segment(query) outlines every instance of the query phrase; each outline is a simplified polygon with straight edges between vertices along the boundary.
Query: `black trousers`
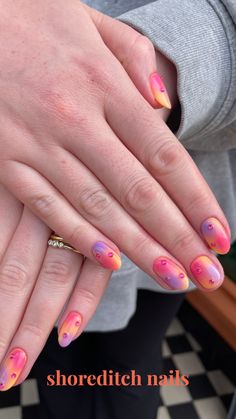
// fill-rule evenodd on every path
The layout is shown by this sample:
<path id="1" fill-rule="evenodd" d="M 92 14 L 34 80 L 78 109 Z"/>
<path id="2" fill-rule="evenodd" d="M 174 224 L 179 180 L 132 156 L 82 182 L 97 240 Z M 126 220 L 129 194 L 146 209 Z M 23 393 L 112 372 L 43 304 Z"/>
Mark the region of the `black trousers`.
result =
<path id="1" fill-rule="evenodd" d="M 55 328 L 51 334 L 45 347 L 34 367 L 34 373 L 37 379 L 40 398 L 39 419 L 151 419 L 155 419 L 159 401 L 159 387 L 145 386 L 88 386 L 47 386 L 47 374 L 54 374 L 56 370 L 60 370 L 61 374 L 72 375 L 90 374 L 99 375 L 104 370 L 110 370 L 124 374 L 133 370 L 142 377 L 142 383 L 146 382 L 147 374 L 163 374 L 162 367 L 161 344 L 167 328 L 184 298 L 184 294 L 163 294 L 145 290 L 139 290 L 136 312 L 125 329 L 112 332 L 85 332 L 67 348 L 60 348 L 57 342 L 57 334 Z"/>

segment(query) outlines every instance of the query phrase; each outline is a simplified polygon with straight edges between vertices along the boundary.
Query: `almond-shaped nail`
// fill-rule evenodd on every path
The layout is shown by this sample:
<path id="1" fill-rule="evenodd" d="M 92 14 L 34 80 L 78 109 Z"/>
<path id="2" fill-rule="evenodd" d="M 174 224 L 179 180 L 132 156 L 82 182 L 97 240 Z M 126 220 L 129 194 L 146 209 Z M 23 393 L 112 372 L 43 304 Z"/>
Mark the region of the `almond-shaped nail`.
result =
<path id="1" fill-rule="evenodd" d="M 19 348 L 16 348 L 12 350 L 11 351 L 3 361 L 3 362 L 0 368 L 0 391 L 5 391 L 11 388 L 16 382 L 25 366 L 27 359 L 27 357 L 26 352 Z"/>
<path id="2" fill-rule="evenodd" d="M 98 241 L 100 242 L 96 242 L 92 249 L 92 252 L 97 261 L 105 268 L 113 270 L 118 270 L 121 266 L 121 257 L 111 248 L 106 244 L 104 242 Z"/>
<path id="3" fill-rule="evenodd" d="M 156 259 L 155 260 L 153 264 L 153 271 L 173 290 L 186 290 L 188 287 L 189 283 L 188 278 L 186 274 L 182 268 L 174 262 L 168 258 L 164 257 L 160 257 Z"/>
<path id="4" fill-rule="evenodd" d="M 168 109 L 171 109 L 171 104 L 170 99 L 163 81 L 162 77 L 156 72 L 155 72 L 151 74 L 149 79 L 152 92 L 155 99 L 160 105 Z"/>
<path id="5" fill-rule="evenodd" d="M 71 311 L 67 316 L 59 330 L 58 335 L 58 341 L 61 347 L 67 347 L 75 338 L 78 332 L 81 327 L 82 321 L 82 316 L 79 312 L 75 311 Z"/>
<path id="6" fill-rule="evenodd" d="M 194 277 L 203 288 L 208 289 L 213 289 L 218 288 L 221 284 L 223 280 L 222 276 L 218 268 L 208 256 L 203 255 L 198 257 L 191 263 L 190 267 L 192 274 Z"/>
<path id="7" fill-rule="evenodd" d="M 201 232 L 209 247 L 217 253 L 220 254 L 227 254 L 230 249 L 230 239 L 225 229 L 219 220 L 214 217 L 211 217 L 207 219 L 201 224 Z"/>

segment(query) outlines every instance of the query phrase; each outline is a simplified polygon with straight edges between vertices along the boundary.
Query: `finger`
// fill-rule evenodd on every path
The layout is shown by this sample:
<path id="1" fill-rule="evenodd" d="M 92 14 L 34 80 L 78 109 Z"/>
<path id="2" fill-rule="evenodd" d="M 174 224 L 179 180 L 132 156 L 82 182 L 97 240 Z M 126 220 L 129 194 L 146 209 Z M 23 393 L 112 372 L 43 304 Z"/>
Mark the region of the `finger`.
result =
<path id="1" fill-rule="evenodd" d="M 11 239 L 15 232 L 17 226 L 20 220 L 22 214 L 23 208 L 22 204 L 6 190 L 3 185 L 0 185 L 0 209 L 1 229 L 0 252 L 0 263 L 2 259 Z"/>
<path id="2" fill-rule="evenodd" d="M 4 172 L 2 172 L 4 184 L 10 189 L 14 190 L 19 200 L 23 202 L 28 207 L 48 226 L 59 235 L 63 237 L 65 241 L 74 247 L 87 257 L 100 264 L 105 268 L 115 270 L 120 268 L 121 264 L 120 252 L 117 246 L 79 215 L 77 212 L 66 200 L 48 181 L 33 169 L 19 162 L 8 162 L 8 175 L 4 177 Z M 19 185 L 16 184 L 19 178 Z"/>
<path id="3" fill-rule="evenodd" d="M 185 268 L 191 277 L 196 279 L 203 288 L 216 288 L 221 284 L 223 279 L 221 267 L 218 260 L 214 257 L 195 230 L 191 226 L 183 214 L 161 186 L 150 174 L 135 157 L 120 141 L 108 125 L 101 120 L 96 124 L 99 135 L 96 139 L 97 154 L 95 156 L 92 150 L 93 146 L 90 141 L 72 144 L 67 137 L 67 148 L 83 161 L 90 170 L 97 174 L 100 180 L 133 218 L 168 252 L 176 258 Z M 202 265 L 204 272 L 204 278 L 196 275 L 195 268 L 196 263 Z M 207 262 L 209 274 L 205 279 L 205 267 L 203 266 Z M 210 271 L 217 271 L 213 278 L 211 278 Z M 134 254 L 136 251 L 137 245 L 133 251 L 132 260 L 134 260 Z M 109 139 L 109 158 L 108 156 L 107 143 Z M 145 245 L 150 245 L 145 239 Z M 152 108 L 148 107 L 151 111 L 155 112 Z M 120 247 L 122 251 L 125 248 Z M 200 256 L 204 256 L 203 260 Z"/>
<path id="4" fill-rule="evenodd" d="M 82 333 L 95 312 L 107 286 L 112 273 L 111 271 L 106 270 L 87 259 L 85 261 L 78 280 L 74 289 L 71 297 L 60 321 L 58 327 L 58 339 L 59 343 L 62 347 L 66 347 Z"/>
<path id="5" fill-rule="evenodd" d="M 136 156 L 152 175 L 162 186 L 168 194 L 178 206 L 188 220 L 198 233 L 204 239 L 211 249 L 218 253 L 223 254 L 227 253 L 230 248 L 230 230 L 226 219 L 214 195 L 188 153 L 168 128 L 164 122 L 157 116 L 155 111 L 146 107 L 144 102 L 140 101 L 139 112 L 141 111 L 143 118 L 139 118 L 132 103 L 134 103 L 134 98 L 126 96 L 122 99 L 128 101 L 131 112 L 125 115 L 119 106 L 115 102 L 107 108 L 107 117 L 113 129 L 126 145 Z M 120 125 L 120 117 L 124 121 Z"/>
<path id="6" fill-rule="evenodd" d="M 150 40 L 146 37 L 128 25 L 112 18 L 84 4 L 85 8 L 95 24 L 104 42 L 110 50 L 121 63 L 135 85 L 142 95 L 152 106 L 157 108 L 163 106 L 169 109 L 171 108 L 171 104 L 165 85 L 167 86 L 173 86 L 169 82 L 175 72 L 175 68 L 168 63 L 168 73 L 163 66 L 158 68 L 158 72 L 166 75 L 165 82 L 164 86 L 163 75 L 161 78 L 157 72 L 157 65 L 155 48 Z M 171 97 L 175 96 L 171 93 Z"/>
<path id="7" fill-rule="evenodd" d="M 124 209 L 112 196 L 91 172 L 91 171 L 72 155 L 64 150 L 57 149 L 54 153 L 54 157 L 53 165 L 51 158 L 45 154 L 44 158 L 34 162 L 39 172 L 43 169 L 40 162 L 43 161 L 44 167 L 46 167 L 46 175 L 53 183 L 56 188 L 60 187 L 62 192 L 83 217 L 96 227 L 112 240 L 114 240 L 126 255 L 143 270 L 153 277 L 160 285 L 172 289 L 186 289 L 188 282 L 185 274 L 174 281 L 165 280 L 165 276 L 160 278 L 152 267 L 156 265 L 156 261 L 159 256 L 171 258 L 171 255 L 144 230 Z M 176 266 L 175 271 L 179 272 L 180 267 L 178 262 L 172 258 L 173 266 Z M 63 162 L 66 160 L 67 163 L 66 168 Z M 57 172 L 52 168 L 58 167 Z M 66 169 L 70 167 L 69 173 Z"/>
<path id="8" fill-rule="evenodd" d="M 45 253 L 49 231 L 46 226 L 25 208 L 20 222 L 10 242 L 6 252 L 1 262 L 0 269 L 0 361 L 5 353 L 16 330 L 21 320 L 25 308 L 33 288 Z"/>
<path id="9" fill-rule="evenodd" d="M 0 368 L 0 380 L 2 384 L 1 389 L 3 391 L 7 390 L 14 385 L 18 384 L 24 380 L 28 374 L 40 352 L 41 352 L 63 306 L 70 294 L 76 281 L 83 258 L 82 256 L 67 250 L 49 248 L 46 255 L 41 271 L 22 320 L 12 341 L 8 352 Z"/>

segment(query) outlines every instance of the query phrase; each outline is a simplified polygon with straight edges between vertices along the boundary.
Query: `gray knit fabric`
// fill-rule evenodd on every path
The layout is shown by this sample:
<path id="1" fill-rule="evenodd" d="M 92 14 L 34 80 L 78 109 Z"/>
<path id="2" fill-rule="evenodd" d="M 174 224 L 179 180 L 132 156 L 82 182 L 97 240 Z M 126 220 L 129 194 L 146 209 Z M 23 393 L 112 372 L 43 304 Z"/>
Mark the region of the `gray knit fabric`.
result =
<path id="1" fill-rule="evenodd" d="M 188 150 L 214 192 L 228 219 L 232 230 L 232 238 L 236 239 L 236 73 L 236 0 L 160 0 L 152 2 L 145 0 L 86 0 L 87 4 L 107 14 L 116 17 L 132 26 L 150 38 L 154 45 L 166 55 L 176 66 L 178 74 L 178 93 L 181 105 L 181 122 L 180 127 L 176 135 Z M 87 331 L 106 331 L 115 330 L 125 327 L 135 310 L 138 287 L 160 292 L 166 292 L 149 276 L 132 263 L 126 256 L 122 254 L 123 267 L 119 271 L 114 272 L 106 292 L 94 316 L 86 328 Z"/>

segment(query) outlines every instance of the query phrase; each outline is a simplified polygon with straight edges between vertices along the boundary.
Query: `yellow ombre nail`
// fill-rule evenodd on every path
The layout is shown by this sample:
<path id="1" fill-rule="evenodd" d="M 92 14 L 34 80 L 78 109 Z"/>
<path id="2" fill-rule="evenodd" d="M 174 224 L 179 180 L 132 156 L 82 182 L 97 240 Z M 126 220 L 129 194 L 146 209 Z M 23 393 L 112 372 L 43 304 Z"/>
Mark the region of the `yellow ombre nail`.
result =
<path id="1" fill-rule="evenodd" d="M 3 361 L 3 362 L 0 369 L 0 391 L 5 391 L 9 389 L 15 384 L 21 373 L 25 365 L 27 360 L 27 357 L 26 352 L 19 348 L 16 348 L 11 351 Z"/>
<path id="2" fill-rule="evenodd" d="M 149 79 L 152 92 L 155 99 L 161 106 L 167 108 L 167 109 L 171 109 L 171 104 L 170 99 L 163 81 L 160 75 L 156 72 L 155 72 L 151 74 Z"/>

